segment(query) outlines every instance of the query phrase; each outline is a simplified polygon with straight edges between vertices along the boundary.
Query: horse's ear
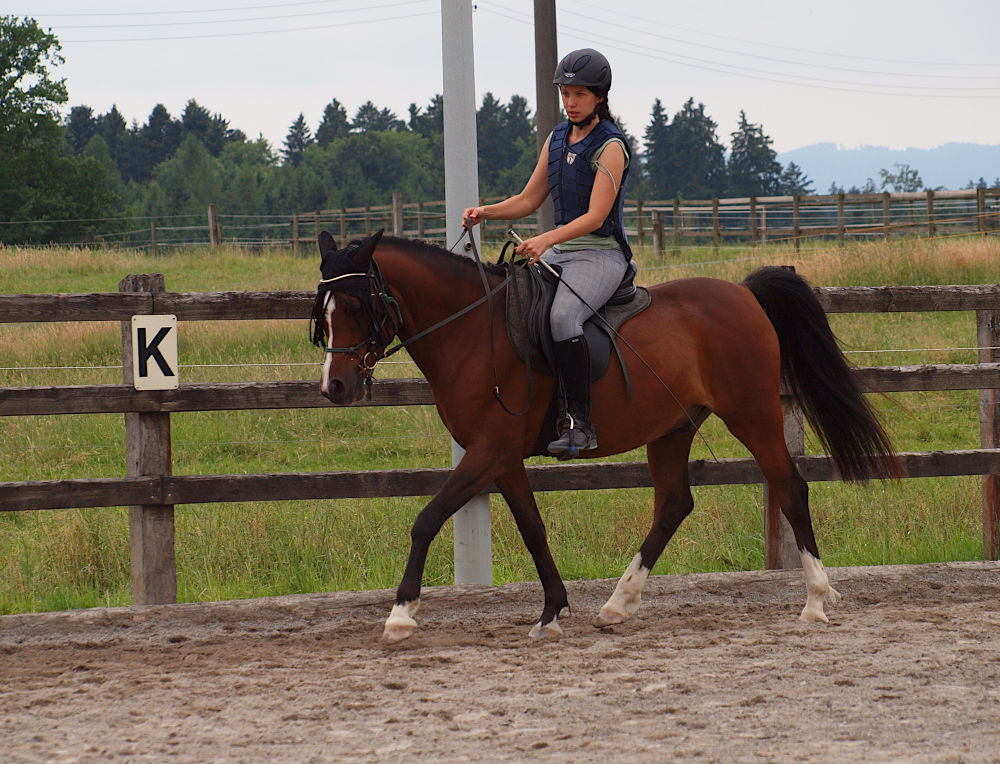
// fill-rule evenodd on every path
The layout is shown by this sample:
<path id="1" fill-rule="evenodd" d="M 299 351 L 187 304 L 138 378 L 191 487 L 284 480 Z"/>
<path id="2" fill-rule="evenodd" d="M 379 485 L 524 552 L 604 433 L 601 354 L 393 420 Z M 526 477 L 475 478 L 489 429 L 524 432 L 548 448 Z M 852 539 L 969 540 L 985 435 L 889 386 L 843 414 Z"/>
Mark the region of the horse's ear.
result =
<path id="1" fill-rule="evenodd" d="M 319 234 L 318 243 L 320 254 L 322 255 L 329 251 L 336 251 L 336 243 L 334 237 L 329 232 L 324 230 Z"/>
<path id="2" fill-rule="evenodd" d="M 375 249 L 384 233 L 384 229 L 380 229 L 374 234 L 361 242 L 357 249 L 349 256 L 351 261 L 357 268 L 367 268 L 367 267 L 373 256 Z"/>

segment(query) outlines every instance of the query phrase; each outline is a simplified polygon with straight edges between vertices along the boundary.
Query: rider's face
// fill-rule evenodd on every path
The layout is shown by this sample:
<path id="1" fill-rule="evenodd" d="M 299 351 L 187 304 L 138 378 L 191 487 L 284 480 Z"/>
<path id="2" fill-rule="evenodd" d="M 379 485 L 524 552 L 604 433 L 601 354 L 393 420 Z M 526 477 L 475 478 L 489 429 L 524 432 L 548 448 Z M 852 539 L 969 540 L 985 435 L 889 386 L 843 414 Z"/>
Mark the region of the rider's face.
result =
<path id="1" fill-rule="evenodd" d="M 571 121 L 579 121 L 586 118 L 596 111 L 598 103 L 602 100 L 589 88 L 585 86 L 561 85 L 560 90 L 564 110 Z"/>

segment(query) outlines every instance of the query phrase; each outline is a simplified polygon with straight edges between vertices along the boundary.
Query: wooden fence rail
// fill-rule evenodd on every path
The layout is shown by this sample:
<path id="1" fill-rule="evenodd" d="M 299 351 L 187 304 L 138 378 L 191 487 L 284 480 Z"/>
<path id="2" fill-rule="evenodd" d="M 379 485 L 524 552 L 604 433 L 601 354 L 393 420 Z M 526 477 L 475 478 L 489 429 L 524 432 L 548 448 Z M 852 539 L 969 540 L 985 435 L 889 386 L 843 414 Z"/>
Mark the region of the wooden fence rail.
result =
<path id="1" fill-rule="evenodd" d="M 898 234 L 937 236 L 959 232 L 985 234 L 1000 230 L 1000 188 L 955 190 L 729 198 L 701 200 L 626 200 L 625 227 L 631 240 L 641 246 L 652 244 L 657 254 L 665 254 L 668 248 L 677 253 L 681 247 L 709 243 L 717 250 L 724 241 L 740 241 L 760 245 L 788 241 L 798 249 L 804 239 L 834 236 L 842 246 L 848 238 L 884 238 Z M 387 232 L 443 242 L 445 234 L 444 201 L 404 203 L 401 196 L 394 193 L 392 205 L 317 210 L 292 215 L 290 244 L 294 247 L 313 247 L 320 230 L 326 228 L 341 239 L 369 234 L 383 227 Z M 503 241 L 508 224 L 502 221 L 482 224 L 483 241 Z M 529 231 L 535 227 L 536 217 L 530 216 L 517 224 Z M 487 204 L 501 197 L 480 200 Z"/>
<path id="2" fill-rule="evenodd" d="M 169 413 L 213 410 L 321 408 L 333 405 L 319 394 L 317 381 L 210 383 L 183 384 L 172 390 L 136 390 L 131 383 L 131 336 L 124 328 L 133 315 L 174 314 L 180 321 L 213 320 L 307 319 L 315 296 L 310 292 L 167 293 L 161 276 L 130 276 L 122 281 L 122 292 L 79 295 L 0 295 L 0 323 L 122 321 L 125 384 L 0 388 L 0 417 L 123 412 L 126 418 L 127 474 L 125 478 L 0 482 L 0 512 L 129 505 L 133 603 L 148 604 L 174 601 L 177 592 L 173 553 L 173 505 L 247 501 L 432 495 L 443 484 L 448 469 L 416 469 L 351 472 L 173 476 L 169 456 Z M 907 477 L 983 475 L 983 555 L 996 560 L 1000 550 L 1000 285 L 893 287 L 821 287 L 814 289 L 826 312 L 975 311 L 980 363 L 855 368 L 862 389 L 872 392 L 978 389 L 981 449 L 902 454 Z M 644 462 L 531 466 L 527 471 L 536 491 L 648 487 L 652 485 Z M 752 459 L 692 460 L 688 467 L 692 485 L 762 483 L 762 477 Z M 429 386 L 421 378 L 376 381 L 371 401 L 359 401 L 355 406 L 431 405 Z M 768 506 L 765 520 L 766 560 L 769 568 L 787 564 L 790 535 L 775 506 Z M 830 458 L 805 454 L 788 438 L 806 481 L 839 480 Z M 801 413 L 788 406 L 786 430 L 801 432 Z"/>
<path id="3" fill-rule="evenodd" d="M 803 241 L 816 238 L 836 239 L 840 245 L 853 238 L 886 238 L 900 234 L 932 237 L 974 232 L 983 236 L 1000 231 L 1000 188 L 866 194 L 843 194 L 726 198 L 699 200 L 677 199 L 655 200 L 626 198 L 624 224 L 633 245 L 652 245 L 657 254 L 679 253 L 683 247 L 709 245 L 717 248 L 727 242 L 751 243 L 756 246 L 790 241 L 797 250 Z M 145 248 L 152 253 L 183 247 L 224 244 L 255 249 L 267 246 L 313 250 L 320 231 L 329 230 L 339 241 L 369 234 L 381 228 L 390 233 L 444 243 L 447 229 L 444 200 L 405 201 L 399 192 L 392 193 L 392 204 L 317 210 L 274 215 L 229 214 L 208 203 L 206 223 L 176 225 L 173 219 L 122 218 L 106 232 L 86 233 L 74 245 L 88 247 Z M 508 224 L 503 221 L 486 221 L 481 230 L 484 242 L 503 242 Z M 515 223 L 520 230 L 531 231 L 538 225 L 534 213 Z M 482 198 L 484 204 L 502 197 Z"/>

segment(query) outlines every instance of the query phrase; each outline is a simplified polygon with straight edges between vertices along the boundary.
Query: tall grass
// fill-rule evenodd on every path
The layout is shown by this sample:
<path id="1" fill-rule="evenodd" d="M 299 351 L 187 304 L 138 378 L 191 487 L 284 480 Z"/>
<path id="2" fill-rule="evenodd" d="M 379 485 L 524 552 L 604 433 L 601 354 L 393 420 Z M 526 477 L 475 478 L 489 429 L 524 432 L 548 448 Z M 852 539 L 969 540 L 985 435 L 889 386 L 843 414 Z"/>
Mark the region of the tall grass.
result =
<path id="1" fill-rule="evenodd" d="M 197 505 L 177 507 L 178 596 L 183 602 L 318 590 L 383 588 L 398 584 L 409 541 L 409 527 L 425 499 L 388 499 Z M 175 474 L 204 474 L 439 467 L 450 465 L 448 437 L 432 407 L 187 413 L 171 417 Z M 820 482 L 811 488 L 813 518 L 824 559 L 832 565 L 903 563 L 976 558 L 981 554 L 979 478 L 917 479 L 862 487 Z M 128 522 L 124 508 L 8 513 L 0 518 L 0 613 L 129 603 Z M 996 239 L 964 238 L 815 246 L 797 253 L 788 246 L 685 249 L 679 257 L 638 251 L 641 284 L 695 275 L 739 280 L 760 264 L 789 264 L 816 285 L 995 283 L 1000 247 Z M 113 292 L 127 273 L 163 272 L 168 291 L 309 290 L 317 278 L 317 259 L 277 250 L 253 254 L 226 249 L 182 251 L 159 257 L 109 251 L 0 249 L 0 288 L 5 293 Z M 181 327 L 179 350 L 182 382 L 317 379 L 320 359 L 308 340 L 305 321 L 189 322 Z M 650 525 L 650 489 L 538 494 L 560 572 L 568 579 L 617 576 L 627 564 Z M 124 427 L 120 414 L 0 418 L 0 481 L 124 476 Z M 120 328 L 114 323 L 5 325 L 0 328 L 0 386 L 120 383 Z M 763 566 L 762 491 L 759 485 L 695 488 L 696 510 L 672 540 L 656 573 L 752 569 Z M 853 362 L 860 365 L 975 362 L 975 320 L 968 313 L 833 315 L 831 321 Z M 979 447 L 976 391 L 884 395 L 876 400 L 899 450 L 940 450 Z M 494 577 L 497 583 L 535 578 L 534 569 L 502 500 L 493 497 Z M 430 550 L 425 583 L 442 584 L 452 580 L 450 523 Z M 746 455 L 717 419 L 708 420 L 704 437 L 718 456 Z M 377 376 L 417 376 L 417 369 L 405 359 L 379 365 Z M 708 457 L 706 445 L 696 440 L 693 457 Z M 618 458 L 643 459 L 642 449 Z M 811 436 L 806 451 L 819 451 Z"/>

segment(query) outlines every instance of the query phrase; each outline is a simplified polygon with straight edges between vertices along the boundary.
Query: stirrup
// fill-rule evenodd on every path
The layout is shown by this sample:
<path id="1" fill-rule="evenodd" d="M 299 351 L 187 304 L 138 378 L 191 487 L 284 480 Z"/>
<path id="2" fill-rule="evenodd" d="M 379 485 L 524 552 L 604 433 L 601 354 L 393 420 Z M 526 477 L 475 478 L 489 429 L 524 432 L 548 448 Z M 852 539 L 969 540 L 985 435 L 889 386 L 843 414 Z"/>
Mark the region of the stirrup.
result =
<path id="1" fill-rule="evenodd" d="M 581 451 L 595 450 L 598 446 L 593 426 L 585 421 L 578 424 L 575 418 L 567 412 L 558 438 L 548 444 L 547 450 L 549 454 L 557 456 L 560 460 L 566 460 L 578 457 Z"/>

